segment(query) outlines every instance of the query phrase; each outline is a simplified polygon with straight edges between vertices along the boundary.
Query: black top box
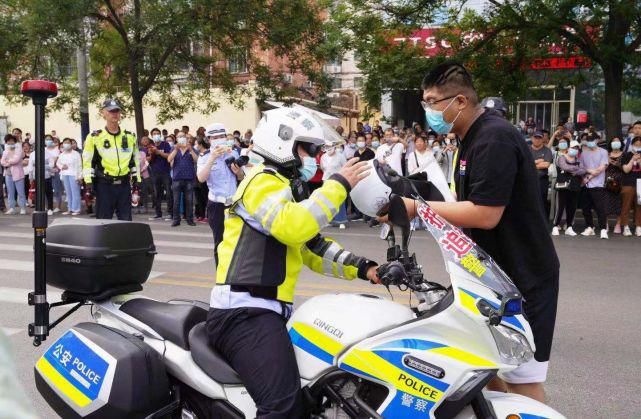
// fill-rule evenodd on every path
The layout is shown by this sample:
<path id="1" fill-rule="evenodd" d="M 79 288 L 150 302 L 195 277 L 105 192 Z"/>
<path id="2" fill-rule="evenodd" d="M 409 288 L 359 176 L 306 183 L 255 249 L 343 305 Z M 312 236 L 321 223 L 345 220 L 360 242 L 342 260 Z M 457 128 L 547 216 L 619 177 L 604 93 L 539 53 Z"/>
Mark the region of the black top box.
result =
<path id="1" fill-rule="evenodd" d="M 46 277 L 48 284 L 77 295 L 92 296 L 103 294 L 118 290 L 139 290 L 149 276 L 156 251 L 150 227 L 147 224 L 118 220 L 72 219 L 54 221 L 47 230 L 46 257 Z"/>

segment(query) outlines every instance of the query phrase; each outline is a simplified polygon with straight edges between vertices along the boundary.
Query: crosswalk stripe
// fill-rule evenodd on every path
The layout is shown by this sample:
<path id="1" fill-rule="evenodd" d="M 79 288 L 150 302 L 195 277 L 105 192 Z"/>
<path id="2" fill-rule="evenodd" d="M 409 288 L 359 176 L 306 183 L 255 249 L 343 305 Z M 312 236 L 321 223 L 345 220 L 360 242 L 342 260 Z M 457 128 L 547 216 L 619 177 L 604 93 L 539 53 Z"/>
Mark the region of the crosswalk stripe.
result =
<path id="1" fill-rule="evenodd" d="M 213 242 L 213 237 L 211 232 L 207 233 L 190 232 L 174 231 L 167 231 L 156 229 L 152 229 L 152 234 L 155 236 L 159 235 L 164 236 L 169 236 L 182 237 L 180 236 L 189 237 L 193 237 L 211 239 Z"/>
<path id="2" fill-rule="evenodd" d="M 33 289 L 20 288 L 6 287 L 0 287 L 0 302 L 6 303 L 27 304 L 27 298 L 28 293 L 33 292 Z M 58 291 L 47 289 L 47 299 L 49 302 L 60 301 L 62 293 Z"/>
<path id="3" fill-rule="evenodd" d="M 1 231 L 0 233 L 0 237 L 15 238 L 29 238 L 33 239 L 34 236 L 33 233 L 26 233 L 7 231 Z"/>
<path id="4" fill-rule="evenodd" d="M 155 246 L 170 247 L 178 247 L 188 249 L 204 249 L 213 250 L 214 246 L 213 239 L 211 243 L 204 243 L 181 241 L 172 241 L 158 240 L 154 240 Z"/>
<path id="5" fill-rule="evenodd" d="M 5 335 L 10 336 L 20 333 L 20 332 L 27 333 L 27 329 L 26 328 L 20 329 L 22 328 L 14 328 L 4 327 L 0 327 L 0 329 Z"/>
<path id="6" fill-rule="evenodd" d="M 160 252 L 155 257 L 155 261 L 163 262 L 196 264 L 204 262 L 209 260 L 213 260 L 213 257 L 208 257 L 185 255 L 171 254 Z M 32 245 L 6 244 L 0 243 L 0 251 L 7 251 L 24 252 L 33 253 L 34 250 Z"/>
<path id="7" fill-rule="evenodd" d="M 34 263 L 31 261 L 19 261 L 8 259 L 0 259 L 0 271 L 4 270 L 19 271 L 32 272 L 34 269 Z M 154 271 L 152 270 L 149 275 L 148 279 L 152 279 L 163 275 L 165 272 Z"/>

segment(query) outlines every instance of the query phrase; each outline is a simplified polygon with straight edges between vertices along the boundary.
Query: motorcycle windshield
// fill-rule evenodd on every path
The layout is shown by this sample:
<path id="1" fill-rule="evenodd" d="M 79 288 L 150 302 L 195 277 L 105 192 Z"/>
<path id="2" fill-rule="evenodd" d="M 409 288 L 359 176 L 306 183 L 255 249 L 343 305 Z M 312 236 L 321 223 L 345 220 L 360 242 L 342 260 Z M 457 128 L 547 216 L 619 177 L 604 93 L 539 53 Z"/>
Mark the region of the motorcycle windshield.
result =
<path id="1" fill-rule="evenodd" d="M 424 222 L 428 230 L 439 245 L 447 268 L 449 262 L 454 263 L 470 274 L 471 278 L 492 290 L 501 297 L 509 293 L 520 293 L 512 281 L 484 250 L 477 245 L 458 228 L 454 226 L 441 217 L 428 205 L 420 202 L 417 208 L 417 214 Z"/>

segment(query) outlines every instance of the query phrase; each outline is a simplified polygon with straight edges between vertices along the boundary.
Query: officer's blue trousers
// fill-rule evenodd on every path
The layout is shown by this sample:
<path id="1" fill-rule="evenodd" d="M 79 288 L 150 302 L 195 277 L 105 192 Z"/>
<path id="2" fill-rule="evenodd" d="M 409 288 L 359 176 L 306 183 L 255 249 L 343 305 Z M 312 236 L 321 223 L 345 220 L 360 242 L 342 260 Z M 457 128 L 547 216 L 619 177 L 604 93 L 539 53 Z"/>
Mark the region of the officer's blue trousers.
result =
<path id="1" fill-rule="evenodd" d="M 96 196 L 96 219 L 112 219 L 115 210 L 118 219 L 132 221 L 131 206 L 131 187 L 128 181 L 120 184 L 113 184 L 97 181 L 94 187 Z"/>

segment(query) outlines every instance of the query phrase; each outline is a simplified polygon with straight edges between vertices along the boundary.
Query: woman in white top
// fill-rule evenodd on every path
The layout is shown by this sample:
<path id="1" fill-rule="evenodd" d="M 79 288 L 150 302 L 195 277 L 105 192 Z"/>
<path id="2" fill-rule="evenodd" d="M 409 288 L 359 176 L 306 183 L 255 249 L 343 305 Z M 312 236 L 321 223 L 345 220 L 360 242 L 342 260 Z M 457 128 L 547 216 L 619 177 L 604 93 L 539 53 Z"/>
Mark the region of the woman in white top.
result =
<path id="1" fill-rule="evenodd" d="M 415 146 L 415 150 L 408 154 L 407 160 L 408 168 L 408 175 L 412 175 L 421 171 L 432 162 L 436 162 L 432 152 L 428 147 L 426 139 L 422 137 L 416 137 L 414 141 Z"/>
<path id="2" fill-rule="evenodd" d="M 379 162 L 387 164 L 399 174 L 403 175 L 402 166 L 402 158 L 405 148 L 398 135 L 395 135 L 389 139 L 389 143 L 381 145 L 376 151 L 376 158 Z"/>
<path id="3" fill-rule="evenodd" d="M 63 212 L 63 215 L 80 215 L 80 184 L 82 181 L 82 163 L 80 154 L 76 152 L 72 149 L 72 142 L 70 138 L 64 138 L 62 145 L 62 150 L 56 162 L 56 166 L 60 171 L 61 180 L 64 186 L 65 192 L 67 196 L 68 207 L 67 211 Z"/>
<path id="4" fill-rule="evenodd" d="M 320 167 L 323 172 L 323 181 L 327 180 L 334 174 L 338 172 L 346 163 L 346 159 L 343 153 L 337 152 L 336 147 L 326 147 L 320 161 Z M 338 226 L 342 229 L 346 228 L 347 216 L 345 202 L 340 205 L 339 211 L 330 224 L 334 226 Z"/>

